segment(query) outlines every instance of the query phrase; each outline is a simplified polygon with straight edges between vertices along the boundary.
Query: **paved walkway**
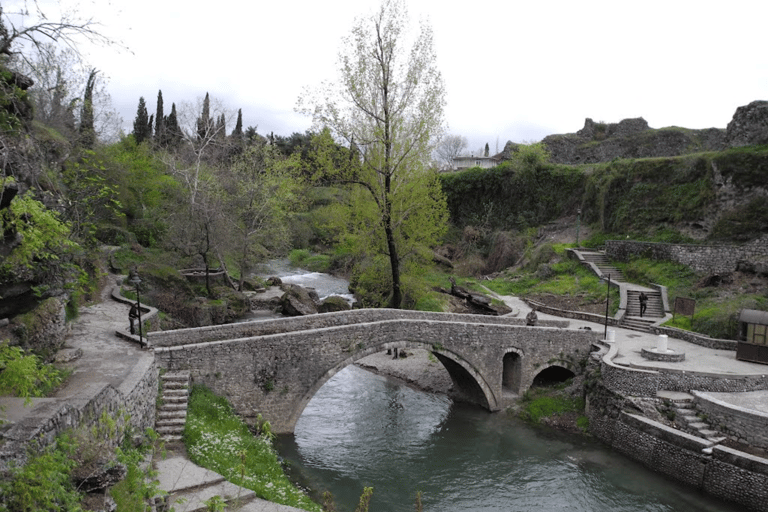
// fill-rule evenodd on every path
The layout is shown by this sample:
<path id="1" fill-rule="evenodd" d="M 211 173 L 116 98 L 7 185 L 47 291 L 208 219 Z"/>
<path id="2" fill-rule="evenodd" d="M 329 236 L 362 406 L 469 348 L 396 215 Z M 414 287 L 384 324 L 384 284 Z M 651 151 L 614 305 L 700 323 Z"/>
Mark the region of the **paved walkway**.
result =
<path id="1" fill-rule="evenodd" d="M 82 350 L 82 356 L 66 365 L 74 371 L 64 386 L 52 398 L 34 399 L 31 407 L 24 407 L 20 399 L 0 398 L 6 429 L 17 423 L 38 421 L 53 408 L 66 401 L 77 401 L 108 384 L 118 388 L 129 378 L 133 370 L 152 361 L 153 353 L 117 336 L 115 330 L 128 330 L 128 306 L 112 300 L 110 294 L 115 279 L 112 275 L 110 285 L 101 293 L 101 302 L 81 309 L 79 317 L 73 324 L 71 333 L 66 342 L 67 350 Z M 645 369 L 670 368 L 729 376 L 738 375 L 768 375 L 768 366 L 736 360 L 735 352 L 710 349 L 677 339 L 668 339 L 668 348 L 686 353 L 685 362 L 671 363 L 645 360 L 640 354 L 641 349 L 656 347 L 656 335 L 610 326 L 615 332 L 615 344 L 619 348 L 614 363 Z M 177 454 L 165 461 L 156 461 L 161 488 L 170 492 L 181 492 L 193 488 L 203 492 L 221 484 L 208 482 L 221 478 L 211 472 L 198 467 L 181 455 Z M 718 399 L 743 407 L 764 412 L 768 409 L 768 391 L 744 393 L 717 393 Z M 295 509 L 260 500 L 252 500 L 244 510 L 267 512 L 287 512 Z M 524 317 L 530 309 L 522 300 L 512 297 L 501 297 L 513 310 L 513 315 Z M 601 333 L 605 329 L 601 324 L 569 319 L 571 328 L 587 327 Z M 197 498 L 187 496 L 189 506 L 177 506 L 177 510 L 194 510 L 191 505 Z M 216 491 L 236 494 L 242 491 L 233 487 Z M 538 312 L 540 318 L 559 318 Z"/>

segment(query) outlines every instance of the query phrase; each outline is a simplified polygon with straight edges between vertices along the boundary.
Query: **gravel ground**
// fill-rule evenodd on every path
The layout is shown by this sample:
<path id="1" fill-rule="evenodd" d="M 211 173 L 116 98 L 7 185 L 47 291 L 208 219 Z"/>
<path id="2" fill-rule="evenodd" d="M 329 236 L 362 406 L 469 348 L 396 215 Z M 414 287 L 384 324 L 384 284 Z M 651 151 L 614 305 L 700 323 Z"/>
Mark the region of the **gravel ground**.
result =
<path id="1" fill-rule="evenodd" d="M 408 356 L 404 358 L 393 359 L 393 355 L 388 355 L 384 352 L 371 355 L 359 360 L 356 364 L 360 367 L 377 374 L 395 378 L 418 389 L 434 393 L 451 394 L 453 389 L 452 382 L 448 373 L 440 362 L 435 359 L 428 351 L 419 349 L 409 350 L 407 352 Z"/>

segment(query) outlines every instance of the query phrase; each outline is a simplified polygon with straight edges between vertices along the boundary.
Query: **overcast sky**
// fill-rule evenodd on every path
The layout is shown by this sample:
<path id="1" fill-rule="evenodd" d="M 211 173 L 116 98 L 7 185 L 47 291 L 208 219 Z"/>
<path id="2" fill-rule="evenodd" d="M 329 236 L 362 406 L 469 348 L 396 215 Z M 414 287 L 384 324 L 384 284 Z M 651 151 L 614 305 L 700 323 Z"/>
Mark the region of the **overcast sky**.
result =
<path id="1" fill-rule="evenodd" d="M 647 0 L 632 2 L 624 0 L 476 0 L 449 5 L 445 0 L 407 0 L 411 21 L 426 18 L 433 28 L 438 62 L 447 90 L 446 120 L 449 132 L 466 136 L 473 151 L 489 143 L 492 152 L 509 140 L 520 142 L 536 141 L 551 133 L 573 133 L 582 127 L 586 118 L 613 123 L 629 117 L 643 117 L 651 127 L 725 128 L 737 107 L 758 99 L 768 99 L 768 53 L 766 49 L 767 0 Z M 245 126 L 258 126 L 259 133 L 287 135 L 309 129 L 311 120 L 293 112 L 302 89 L 336 77 L 337 57 L 342 37 L 348 34 L 356 17 L 372 12 L 380 0 L 325 0 L 192 2 L 188 0 L 133 0 L 122 2 L 62 0 L 64 4 L 78 4 L 80 13 L 102 22 L 102 32 L 124 43 L 131 52 L 110 48 L 87 48 L 89 63 L 108 77 L 111 97 L 130 132 L 140 95 L 153 114 L 158 90 L 162 90 L 167 115 L 171 103 L 194 102 L 208 92 L 232 110 L 242 109 Z M 7 12 L 19 0 L 2 0 Z"/>

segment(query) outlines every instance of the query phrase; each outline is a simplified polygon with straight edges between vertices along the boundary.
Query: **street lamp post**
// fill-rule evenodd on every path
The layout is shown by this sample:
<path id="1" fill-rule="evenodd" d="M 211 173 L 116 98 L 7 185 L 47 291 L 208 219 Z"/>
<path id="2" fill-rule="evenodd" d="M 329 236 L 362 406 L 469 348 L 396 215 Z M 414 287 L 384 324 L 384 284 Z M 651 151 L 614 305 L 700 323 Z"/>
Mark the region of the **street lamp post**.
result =
<path id="1" fill-rule="evenodd" d="M 578 249 L 579 245 L 579 241 L 580 221 L 581 210 L 580 207 L 577 211 L 576 235 L 576 246 Z"/>
<path id="2" fill-rule="evenodd" d="M 137 299 L 138 323 L 138 328 L 140 345 L 143 345 L 142 330 L 141 310 L 140 297 L 140 289 L 139 287 L 142 282 L 138 275 L 138 273 L 135 269 L 129 282 L 135 286 Z"/>
<path id="3" fill-rule="evenodd" d="M 611 280 L 610 273 L 607 277 L 607 288 L 606 305 L 605 322 L 604 339 L 607 340 L 608 315 L 609 311 L 609 307 L 610 287 Z"/>

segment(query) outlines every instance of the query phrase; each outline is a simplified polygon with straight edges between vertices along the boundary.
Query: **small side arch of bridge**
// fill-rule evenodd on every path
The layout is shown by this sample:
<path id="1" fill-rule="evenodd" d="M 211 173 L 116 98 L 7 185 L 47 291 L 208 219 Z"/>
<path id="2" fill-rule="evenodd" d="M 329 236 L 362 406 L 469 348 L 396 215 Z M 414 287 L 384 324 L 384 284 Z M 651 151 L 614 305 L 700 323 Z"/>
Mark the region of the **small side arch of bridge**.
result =
<path id="1" fill-rule="evenodd" d="M 456 388 L 466 400 L 494 412 L 505 407 L 504 393 L 522 393 L 529 388 L 538 373 L 559 360 L 573 360 L 586 357 L 596 336 L 593 332 L 566 328 L 567 322 L 554 322 L 551 326 L 527 327 L 520 319 L 389 310 L 356 310 L 290 319 L 156 333 L 148 337 L 160 366 L 169 370 L 190 370 L 194 382 L 203 384 L 229 399 L 238 413 L 252 424 L 260 414 L 271 423 L 274 431 L 280 433 L 291 432 L 311 397 L 337 372 L 365 356 L 392 348 L 421 348 L 431 351 L 446 368 Z"/>

